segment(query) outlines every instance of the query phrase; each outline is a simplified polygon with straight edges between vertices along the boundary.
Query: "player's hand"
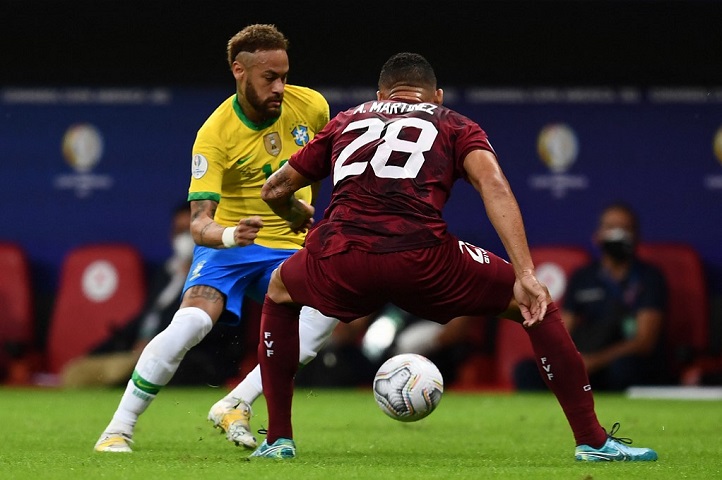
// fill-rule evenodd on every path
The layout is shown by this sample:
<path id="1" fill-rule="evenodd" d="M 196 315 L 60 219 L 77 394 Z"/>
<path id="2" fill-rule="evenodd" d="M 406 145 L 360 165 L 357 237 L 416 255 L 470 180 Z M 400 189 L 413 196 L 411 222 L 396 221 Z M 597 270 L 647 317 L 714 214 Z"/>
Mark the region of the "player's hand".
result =
<path id="1" fill-rule="evenodd" d="M 253 244 L 258 235 L 259 230 L 263 227 L 263 220 L 258 216 L 252 216 L 239 221 L 234 232 L 234 237 L 235 243 L 239 246 L 247 246 Z"/>
<path id="2" fill-rule="evenodd" d="M 286 220 L 289 227 L 294 233 L 305 232 L 314 224 L 313 216 L 316 210 L 313 206 L 302 200 L 298 200 L 293 202 L 290 213 L 291 220 Z"/>
<path id="3" fill-rule="evenodd" d="M 516 280 L 514 286 L 514 296 L 519 306 L 522 315 L 524 319 L 523 322 L 524 327 L 528 328 L 541 322 L 546 314 L 548 303 L 548 291 L 544 285 L 540 282 L 531 271 L 525 271 Z"/>

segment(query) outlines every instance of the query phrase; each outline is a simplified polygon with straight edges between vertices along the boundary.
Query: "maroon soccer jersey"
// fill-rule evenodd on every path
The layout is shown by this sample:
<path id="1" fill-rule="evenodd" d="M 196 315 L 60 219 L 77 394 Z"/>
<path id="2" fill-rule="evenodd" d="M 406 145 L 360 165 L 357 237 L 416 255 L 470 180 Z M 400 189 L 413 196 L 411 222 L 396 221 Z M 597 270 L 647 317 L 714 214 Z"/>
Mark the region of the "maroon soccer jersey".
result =
<path id="1" fill-rule="evenodd" d="M 323 257 L 353 249 L 381 253 L 423 248 L 441 243 L 447 227 L 441 216 L 442 209 L 449 197 L 453 183 L 459 178 L 467 178 L 462 164 L 469 152 L 479 149 L 493 151 L 484 132 L 475 122 L 445 107 L 428 103 L 409 103 L 388 100 L 367 102 L 339 114 L 304 148 L 289 158 L 290 165 L 309 180 L 318 181 L 332 174 L 333 188 L 331 203 L 322 220 L 309 234 L 305 243 L 310 252 L 317 253 L 323 248 Z"/>

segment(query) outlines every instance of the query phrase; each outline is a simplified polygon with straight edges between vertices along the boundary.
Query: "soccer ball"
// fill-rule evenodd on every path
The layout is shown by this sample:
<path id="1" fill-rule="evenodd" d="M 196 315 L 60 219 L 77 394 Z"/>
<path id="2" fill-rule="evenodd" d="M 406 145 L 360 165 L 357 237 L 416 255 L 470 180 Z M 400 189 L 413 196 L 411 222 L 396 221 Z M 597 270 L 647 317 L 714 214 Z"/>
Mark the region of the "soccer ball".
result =
<path id="1" fill-rule="evenodd" d="M 443 392 L 443 378 L 436 365 L 425 357 L 417 354 L 400 354 L 389 359 L 380 367 L 375 376 L 373 384 L 373 390 L 376 402 L 384 413 L 396 420 L 404 422 L 413 422 L 424 418 L 430 414 L 440 403 Z"/>

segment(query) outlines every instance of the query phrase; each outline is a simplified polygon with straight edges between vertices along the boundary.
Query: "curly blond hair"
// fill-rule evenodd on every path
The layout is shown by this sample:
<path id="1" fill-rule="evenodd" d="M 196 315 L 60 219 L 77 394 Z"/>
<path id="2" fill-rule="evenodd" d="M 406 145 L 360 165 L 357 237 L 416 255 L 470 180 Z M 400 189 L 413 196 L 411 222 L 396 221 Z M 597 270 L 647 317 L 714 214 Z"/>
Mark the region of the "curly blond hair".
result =
<path id="1" fill-rule="evenodd" d="M 285 36 L 273 25 L 269 24 L 255 24 L 246 27 L 229 39 L 227 46 L 227 58 L 230 68 L 240 52 L 254 52 L 260 50 L 288 50 L 289 43 Z"/>

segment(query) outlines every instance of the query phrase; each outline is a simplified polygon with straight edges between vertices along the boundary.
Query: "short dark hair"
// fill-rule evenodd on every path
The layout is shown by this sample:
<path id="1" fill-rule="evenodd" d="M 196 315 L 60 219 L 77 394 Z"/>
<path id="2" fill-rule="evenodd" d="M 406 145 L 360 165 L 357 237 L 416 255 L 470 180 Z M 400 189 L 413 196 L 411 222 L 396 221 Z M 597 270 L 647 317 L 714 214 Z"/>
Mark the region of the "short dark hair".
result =
<path id="1" fill-rule="evenodd" d="M 227 56 L 228 64 L 232 67 L 233 63 L 240 52 L 255 52 L 259 50 L 287 50 L 289 47 L 289 43 L 285 36 L 273 25 L 269 24 L 255 24 L 246 27 L 229 39 L 227 46 Z"/>
<path id="2" fill-rule="evenodd" d="M 632 206 L 628 203 L 624 201 L 618 200 L 619 201 L 614 201 L 606 205 L 603 209 L 599 217 L 601 221 L 602 216 L 608 212 L 614 210 L 622 211 L 628 216 L 632 223 L 633 233 L 636 238 L 638 238 L 640 231 L 639 219 L 638 215 Z"/>
<path id="3" fill-rule="evenodd" d="M 436 89 L 437 80 L 432 66 L 424 57 L 415 53 L 402 52 L 391 56 L 382 67 L 378 82 L 379 89 L 389 89 L 396 85 L 411 85 Z"/>

